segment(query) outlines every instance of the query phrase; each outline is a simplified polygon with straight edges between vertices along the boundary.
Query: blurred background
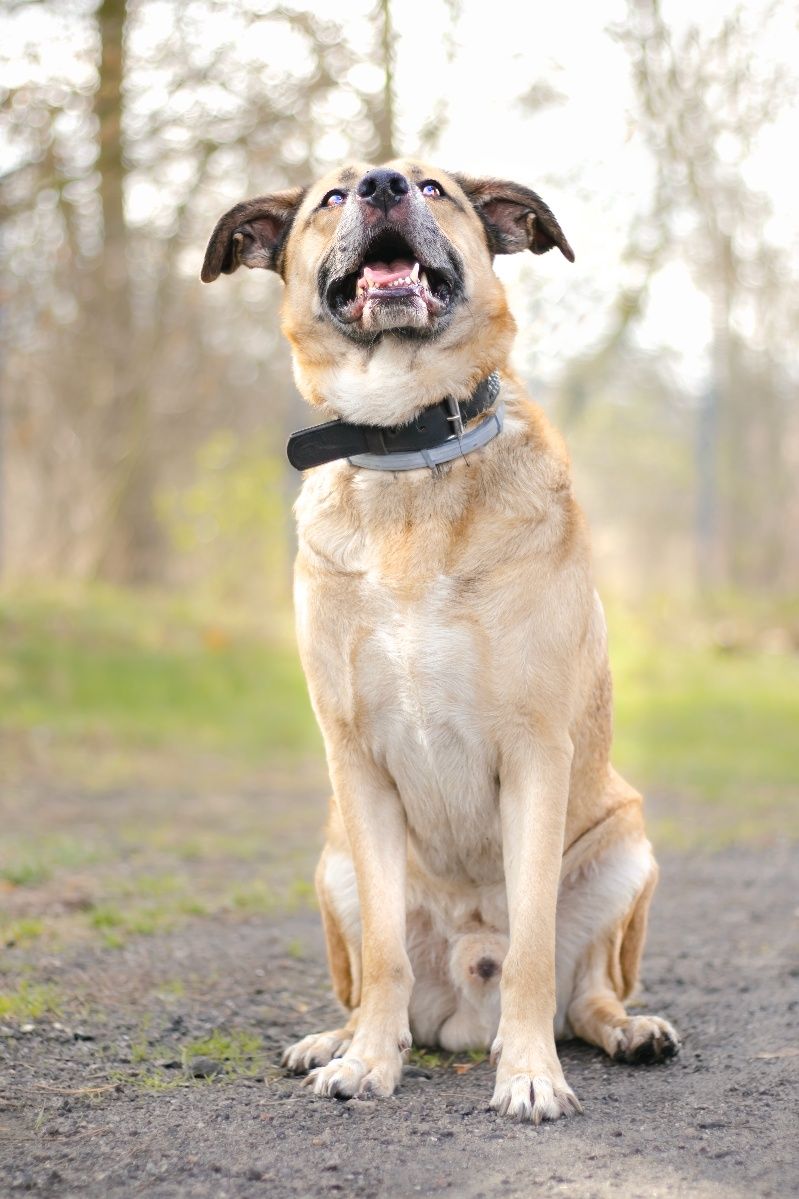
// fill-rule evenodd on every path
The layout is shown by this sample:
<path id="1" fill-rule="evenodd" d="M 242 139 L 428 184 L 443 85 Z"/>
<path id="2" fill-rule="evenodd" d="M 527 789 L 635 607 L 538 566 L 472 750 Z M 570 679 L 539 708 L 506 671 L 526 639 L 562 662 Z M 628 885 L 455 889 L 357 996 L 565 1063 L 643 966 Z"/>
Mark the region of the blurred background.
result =
<path id="1" fill-rule="evenodd" d="M 616 764 L 648 793 L 655 841 L 684 848 L 795 834 L 799 769 L 799 362 L 799 246 L 793 173 L 798 142 L 796 9 L 790 2 L 567 0 L 538 14 L 509 0 L 341 0 L 335 5 L 208 0 L 6 0 L 0 19 L 0 205 L 3 217 L 0 454 L 0 776 L 5 814 L 1 874 L 18 936 L 46 933 L 32 895 L 60 877 L 84 897 L 68 911 L 111 944 L 191 912 L 191 903 L 269 905 L 262 863 L 269 855 L 276 886 L 305 895 L 326 786 L 320 746 L 293 645 L 290 601 L 293 500 L 299 485 L 282 452 L 287 432 L 310 419 L 293 388 L 287 350 L 278 332 L 279 278 L 245 270 L 206 289 L 197 278 L 206 240 L 219 213 L 246 196 L 313 179 L 335 162 L 415 154 L 454 169 L 514 178 L 543 193 L 577 251 L 573 268 L 556 255 L 498 260 L 519 324 L 516 365 L 570 443 L 579 496 L 593 528 L 597 572 L 610 617 L 617 702 Z M 115 908 L 121 860 L 137 878 L 162 879 Z"/>

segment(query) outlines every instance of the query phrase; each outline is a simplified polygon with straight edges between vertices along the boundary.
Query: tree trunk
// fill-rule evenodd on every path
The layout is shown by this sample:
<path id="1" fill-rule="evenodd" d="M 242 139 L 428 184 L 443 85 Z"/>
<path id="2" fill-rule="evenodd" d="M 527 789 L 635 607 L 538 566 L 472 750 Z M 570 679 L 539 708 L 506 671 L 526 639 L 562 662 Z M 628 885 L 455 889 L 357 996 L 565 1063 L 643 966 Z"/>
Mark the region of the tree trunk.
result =
<path id="1" fill-rule="evenodd" d="M 379 105 L 373 117 L 378 140 L 376 155 L 377 161 L 381 163 L 391 160 L 397 156 L 395 141 L 394 69 L 395 51 L 395 36 L 391 14 L 390 0 L 379 0 L 376 12 L 378 25 L 379 57 L 384 73 L 384 83 Z"/>
<path id="2" fill-rule="evenodd" d="M 100 194 L 103 226 L 102 248 L 93 278 L 92 323 L 99 351 L 93 393 L 88 397 L 100 436 L 95 447 L 99 497 L 92 573 L 120 582 L 145 581 L 155 573 L 160 539 L 152 508 L 152 459 L 148 451 L 149 429 L 149 401 L 142 373 L 132 295 L 128 233 L 124 210 L 125 166 L 122 131 L 126 0 L 103 0 L 97 13 L 101 44 L 99 83 L 93 108 L 98 122 Z"/>

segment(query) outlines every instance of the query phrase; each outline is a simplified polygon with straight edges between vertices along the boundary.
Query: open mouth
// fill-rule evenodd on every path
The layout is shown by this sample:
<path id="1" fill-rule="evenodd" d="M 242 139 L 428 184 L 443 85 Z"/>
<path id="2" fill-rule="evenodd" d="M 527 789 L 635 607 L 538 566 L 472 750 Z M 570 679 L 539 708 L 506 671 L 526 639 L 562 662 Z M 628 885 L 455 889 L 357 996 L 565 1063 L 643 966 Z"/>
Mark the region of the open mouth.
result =
<path id="1" fill-rule="evenodd" d="M 421 261 L 407 241 L 395 231 L 382 231 L 370 244 L 363 259 L 357 269 L 332 282 L 327 289 L 326 297 L 329 308 L 338 319 L 349 324 L 360 321 L 370 325 L 385 306 L 407 309 L 409 323 L 428 322 L 430 317 L 439 317 L 448 309 L 456 282 L 450 273 Z"/>

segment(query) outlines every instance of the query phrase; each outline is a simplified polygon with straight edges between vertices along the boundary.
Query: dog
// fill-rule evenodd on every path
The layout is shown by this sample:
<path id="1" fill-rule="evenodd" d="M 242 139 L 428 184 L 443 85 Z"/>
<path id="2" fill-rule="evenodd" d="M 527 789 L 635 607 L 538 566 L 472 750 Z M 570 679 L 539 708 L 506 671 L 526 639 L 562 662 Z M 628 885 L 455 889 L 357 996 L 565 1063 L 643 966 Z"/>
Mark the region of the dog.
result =
<path id="1" fill-rule="evenodd" d="M 277 192 L 240 203 L 221 218 L 211 236 L 201 276 L 206 283 L 241 266 L 274 270 L 283 279 L 282 328 L 291 345 L 297 386 L 308 403 L 330 420 L 300 434 L 292 461 L 307 468 L 296 508 L 299 545 L 294 576 L 299 651 L 325 747 L 333 791 L 327 837 L 315 877 L 334 992 L 350 1015 L 342 1027 L 309 1035 L 285 1051 L 284 1064 L 323 1097 L 386 1097 L 396 1090 L 411 1042 L 456 1051 L 489 1049 L 497 1072 L 491 1106 L 504 1116 L 537 1124 L 581 1110 L 557 1057 L 556 1038 L 577 1036 L 625 1063 L 659 1062 L 679 1052 L 678 1035 L 663 1017 L 627 1014 L 624 1003 L 636 986 L 657 868 L 644 827 L 641 796 L 610 766 L 612 707 L 604 614 L 592 583 L 587 526 L 573 496 L 565 447 L 508 363 L 515 325 L 493 264 L 495 255 L 556 249 L 570 262 L 575 258 L 556 217 L 536 192 L 515 183 L 449 173 L 412 160 L 348 165 L 308 187 Z"/>

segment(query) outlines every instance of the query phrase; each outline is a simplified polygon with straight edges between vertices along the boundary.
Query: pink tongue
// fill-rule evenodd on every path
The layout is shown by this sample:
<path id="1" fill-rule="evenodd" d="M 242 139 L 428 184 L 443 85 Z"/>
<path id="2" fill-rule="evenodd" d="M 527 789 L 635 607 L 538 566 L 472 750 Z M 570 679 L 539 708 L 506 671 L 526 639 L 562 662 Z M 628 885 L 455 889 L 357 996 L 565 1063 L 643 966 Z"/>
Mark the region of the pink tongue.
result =
<path id="1" fill-rule="evenodd" d="M 363 270 L 362 275 L 368 283 L 378 286 L 383 286 L 397 279 L 410 275 L 414 269 L 415 263 L 409 260 L 396 259 L 390 263 L 376 262 L 365 264 Z"/>

